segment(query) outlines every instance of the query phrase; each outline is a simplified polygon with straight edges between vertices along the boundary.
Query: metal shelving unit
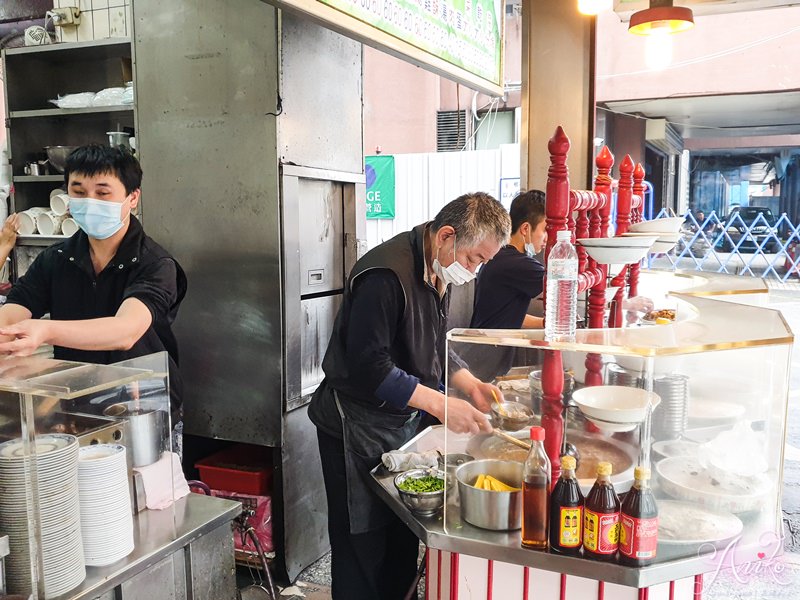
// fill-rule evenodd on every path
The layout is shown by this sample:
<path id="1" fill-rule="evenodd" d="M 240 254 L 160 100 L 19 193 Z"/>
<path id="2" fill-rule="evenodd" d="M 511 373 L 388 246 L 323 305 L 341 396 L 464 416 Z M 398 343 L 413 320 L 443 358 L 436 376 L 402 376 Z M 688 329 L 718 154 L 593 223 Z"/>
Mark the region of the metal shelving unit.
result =
<path id="1" fill-rule="evenodd" d="M 15 183 L 38 183 L 61 182 L 64 180 L 63 175 L 59 174 L 53 175 L 40 175 L 36 176 L 24 175 L 13 176 L 12 180 Z"/>
<path id="2" fill-rule="evenodd" d="M 106 106 L 65 109 L 58 108 L 17 111 L 9 112 L 8 119 L 16 119 L 42 117 L 66 117 L 74 115 L 93 115 L 98 114 L 103 115 L 108 113 L 121 112 L 128 112 L 132 113 L 134 109 L 132 105 L 122 105 L 118 106 Z"/>
<path id="3" fill-rule="evenodd" d="M 48 207 L 50 191 L 63 185 L 63 175 L 52 171 L 47 175 L 32 176 L 23 174 L 27 162 L 45 159 L 44 146 L 64 145 L 75 146 L 90 143 L 107 143 L 106 132 L 123 128 L 135 129 L 136 120 L 135 105 L 107 106 L 66 109 L 56 108 L 49 100 L 68 94 L 90 91 L 96 92 L 109 87 L 122 87 L 128 81 L 134 81 L 133 60 L 133 45 L 130 37 L 7 49 L 2 54 L 7 113 L 8 150 L 12 168 L 14 186 L 9 210 L 18 212 L 36 206 Z M 34 235 L 20 237 L 13 258 L 13 272 L 17 276 L 22 274 L 42 249 L 67 237 Z"/>

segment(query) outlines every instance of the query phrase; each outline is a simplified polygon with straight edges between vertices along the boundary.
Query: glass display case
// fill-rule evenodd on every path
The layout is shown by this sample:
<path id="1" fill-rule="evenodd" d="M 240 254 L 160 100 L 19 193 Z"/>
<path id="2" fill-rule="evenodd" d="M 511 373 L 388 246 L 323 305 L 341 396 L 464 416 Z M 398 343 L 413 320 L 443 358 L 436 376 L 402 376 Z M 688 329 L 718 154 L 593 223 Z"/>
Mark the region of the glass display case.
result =
<path id="1" fill-rule="evenodd" d="M 0 359 L 0 532 L 8 536 L 10 553 L 5 559 L 5 592 L 38 598 L 66 598 L 108 576 L 106 569 L 134 553 L 147 532 L 137 526 L 136 513 L 159 497 L 163 506 L 159 520 L 161 530 L 173 528 L 174 470 L 181 467 L 172 451 L 170 402 L 167 353 L 159 353 L 113 365 L 86 364 L 38 357 Z"/>
<path id="2" fill-rule="evenodd" d="M 465 454 L 477 461 L 491 460 L 476 471 L 463 466 L 455 471 L 455 484 L 445 490 L 443 529 L 448 536 L 471 538 L 495 534 L 504 546 L 520 547 L 519 521 L 525 518 L 523 507 L 505 506 L 488 491 L 473 492 L 478 475 L 497 470 L 511 487 L 520 487 L 531 425 L 542 425 L 546 431 L 545 446 L 552 462 L 553 483 L 560 474 L 559 457 L 568 453 L 578 457 L 577 479 L 585 495 L 592 486 L 600 460 L 613 464 L 612 484 L 621 497 L 632 487 L 634 466 L 650 467 L 659 513 L 658 546 L 651 572 L 669 573 L 658 566 L 728 550 L 730 565 L 781 552 L 781 507 L 782 467 L 792 333 L 778 311 L 678 293 L 665 296 L 671 306 L 657 322 L 643 319 L 624 328 L 578 330 L 574 342 L 548 343 L 540 330 L 452 330 L 448 336 L 448 350 L 469 363 L 500 365 L 489 379 L 498 388 L 491 412 L 492 434 L 460 435 L 443 428 L 440 433 L 445 458 Z M 469 515 L 469 504 L 477 502 L 484 511 L 522 511 L 501 520 L 506 527 L 489 527 Z M 626 566 L 603 565 L 604 577 L 638 586 L 653 578 L 626 573 Z M 518 559 L 537 563 L 536 552 Z M 594 375 L 600 385 L 587 385 Z M 448 394 L 460 396 L 459 390 L 449 390 Z"/>
<path id="3" fill-rule="evenodd" d="M 631 320 L 621 329 L 579 329 L 573 342 L 547 342 L 540 330 L 452 330 L 448 335 L 448 372 L 465 362 L 487 383 L 492 383 L 496 400 L 484 407 L 493 433 L 456 433 L 445 412 L 445 425 L 427 428 L 401 450 L 442 453 L 440 477 L 445 478 L 443 508 L 432 516 L 417 516 L 398 500 L 392 474 L 378 468 L 373 472 L 377 491 L 429 547 L 428 575 L 436 589 L 453 590 L 455 586 L 487 588 L 508 598 L 525 598 L 532 590 L 543 598 L 584 597 L 633 598 L 643 588 L 674 598 L 693 598 L 703 574 L 738 565 L 774 560 L 782 551 L 781 491 L 792 333 L 780 313 L 763 307 L 767 290 L 725 278 L 644 272 L 641 283 L 662 315 Z M 622 500 L 632 487 L 636 466 L 648 467 L 659 516 L 656 554 L 640 566 L 626 566 L 614 555 L 602 563 L 579 551 L 576 556 L 523 548 L 520 527 L 525 516 L 522 501 L 523 465 L 529 450 L 531 425 L 544 427 L 553 483 L 560 474 L 560 457 L 566 453 L 578 458 L 577 480 L 585 496 L 595 481 L 599 461 L 612 464 L 611 483 Z M 490 475 L 512 489 L 477 489 L 480 475 Z M 466 398 L 464 391 L 447 388 L 448 397 Z M 745 303 L 731 301 L 738 295 Z"/>

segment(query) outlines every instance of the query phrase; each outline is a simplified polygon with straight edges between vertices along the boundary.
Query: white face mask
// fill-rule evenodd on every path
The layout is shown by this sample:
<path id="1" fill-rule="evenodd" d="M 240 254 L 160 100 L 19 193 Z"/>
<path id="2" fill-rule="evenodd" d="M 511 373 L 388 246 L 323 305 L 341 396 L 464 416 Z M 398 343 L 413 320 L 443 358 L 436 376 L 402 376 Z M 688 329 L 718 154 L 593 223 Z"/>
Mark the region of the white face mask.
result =
<path id="1" fill-rule="evenodd" d="M 455 240 L 454 238 L 453 253 L 454 260 L 452 264 L 447 267 L 443 267 L 438 259 L 438 254 L 439 250 L 437 250 L 437 256 L 432 263 L 432 267 L 435 274 L 447 284 L 460 285 L 466 284 L 475 278 L 475 274 L 458 262 L 455 257 Z"/>
<path id="2" fill-rule="evenodd" d="M 536 253 L 535 247 L 533 243 L 529 241 L 524 242 L 524 248 L 526 253 L 529 257 L 533 257 L 537 254 Z"/>

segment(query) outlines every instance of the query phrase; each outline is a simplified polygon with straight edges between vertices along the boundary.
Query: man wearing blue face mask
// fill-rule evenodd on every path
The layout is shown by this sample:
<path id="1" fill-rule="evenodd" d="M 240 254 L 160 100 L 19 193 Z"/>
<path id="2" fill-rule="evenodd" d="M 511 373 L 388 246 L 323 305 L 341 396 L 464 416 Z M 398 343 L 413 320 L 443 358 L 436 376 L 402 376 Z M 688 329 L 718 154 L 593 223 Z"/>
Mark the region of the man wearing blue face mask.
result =
<path id="1" fill-rule="evenodd" d="M 401 447 L 416 434 L 423 410 L 443 421 L 446 407 L 448 427 L 458 433 L 492 432 L 486 414 L 496 388 L 475 378 L 456 355 L 449 355 L 449 384 L 470 401 L 442 394 L 438 389 L 444 375 L 447 322 L 451 285 L 461 285 L 473 279 L 478 266 L 490 260 L 508 239 L 511 221 L 503 206 L 485 193 L 464 194 L 444 207 L 433 220 L 398 235 L 368 252 L 353 267 L 322 365 L 325 377 L 312 398 L 308 414 L 316 426 L 328 505 L 328 527 L 332 550 L 332 594 L 334 600 L 391 600 L 404 598 L 415 576 L 419 540 L 368 486 L 369 471 L 380 462 L 382 453 Z"/>
<path id="2" fill-rule="evenodd" d="M 145 234 L 139 221 L 133 214 L 139 202 L 142 172 L 138 162 L 127 150 L 96 145 L 77 148 L 67 158 L 64 176 L 69 198 L 69 211 L 81 229 L 67 240 L 43 250 L 10 292 L 7 302 L 0 310 L 0 353 L 27 357 L 43 344 L 53 344 L 55 359 L 108 364 L 167 350 L 170 360 L 171 405 L 174 423 L 179 419 L 181 382 L 177 371 L 178 349 L 171 327 L 186 291 L 186 277 L 180 266 L 168 253 Z M 50 320 L 42 320 L 41 316 L 50 313 Z"/>

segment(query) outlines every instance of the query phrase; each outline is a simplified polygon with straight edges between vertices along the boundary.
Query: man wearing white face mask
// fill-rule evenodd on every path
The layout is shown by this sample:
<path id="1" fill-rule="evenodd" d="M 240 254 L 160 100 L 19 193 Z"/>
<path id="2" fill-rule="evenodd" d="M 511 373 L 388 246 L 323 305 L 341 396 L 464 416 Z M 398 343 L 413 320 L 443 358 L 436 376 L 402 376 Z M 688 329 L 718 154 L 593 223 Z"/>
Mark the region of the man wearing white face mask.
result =
<path id="1" fill-rule="evenodd" d="M 177 369 L 178 350 L 171 326 L 186 291 L 186 278 L 179 264 L 162 248 L 146 235 L 133 213 L 139 202 L 142 171 L 136 158 L 123 149 L 95 145 L 77 148 L 68 156 L 64 175 L 69 197 L 69 211 L 81 228 L 72 237 L 41 252 L 25 274 L 13 287 L 4 306 L 0 310 L 0 353 L 27 357 L 43 344 L 53 344 L 56 359 L 108 364 L 166 350 L 170 360 L 171 404 L 174 424 L 180 417 L 180 398 L 181 384 Z M 50 320 L 39 318 L 49 312 Z"/>
<path id="2" fill-rule="evenodd" d="M 416 435 L 423 410 L 443 421 L 446 406 L 448 427 L 458 432 L 491 432 L 486 413 L 497 389 L 475 378 L 458 357 L 451 353 L 449 383 L 470 401 L 445 396 L 438 390 L 444 375 L 449 288 L 473 279 L 478 266 L 489 261 L 508 240 L 511 220 L 502 205 L 484 193 L 467 194 L 447 204 L 432 221 L 398 235 L 365 254 L 353 267 L 322 366 L 326 376 L 312 398 L 309 415 L 317 428 L 328 506 L 334 600 L 390 600 L 403 598 L 415 576 L 418 540 L 367 485 L 370 470 L 378 464 L 382 453 L 399 447 Z"/>

